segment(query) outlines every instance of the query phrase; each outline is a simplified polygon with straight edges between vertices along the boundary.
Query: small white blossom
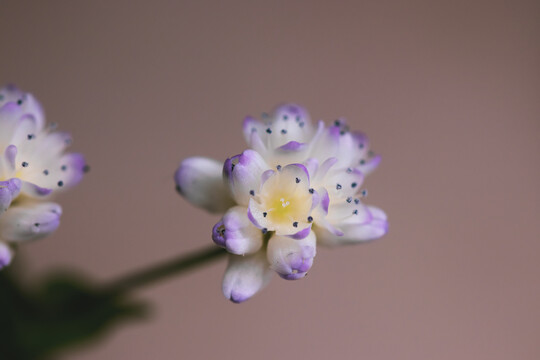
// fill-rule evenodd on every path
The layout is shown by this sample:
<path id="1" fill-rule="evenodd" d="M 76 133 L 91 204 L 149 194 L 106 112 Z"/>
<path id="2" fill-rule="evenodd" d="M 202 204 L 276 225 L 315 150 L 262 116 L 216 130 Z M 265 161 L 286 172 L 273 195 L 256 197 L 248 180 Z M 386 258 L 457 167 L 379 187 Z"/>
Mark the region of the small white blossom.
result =
<path id="1" fill-rule="evenodd" d="M 46 126 L 44 114 L 41 106 L 31 94 L 25 93 L 12 86 L 0 87 L 0 269 L 12 261 L 14 245 L 46 236 L 58 228 L 62 211 L 60 205 L 47 201 L 54 193 L 76 185 L 88 169 L 84 157 L 76 153 L 65 153 L 65 149 L 71 144 L 71 136 L 66 133 L 54 131 L 55 125 Z"/>
<path id="2" fill-rule="evenodd" d="M 367 194 L 362 185 L 365 176 L 375 169 L 381 158 L 370 151 L 367 136 L 358 132 L 351 132 L 343 119 L 336 120 L 329 128 L 321 120 L 314 127 L 306 110 L 294 104 L 287 104 L 277 108 L 270 116 L 266 116 L 260 121 L 248 116 L 244 121 L 243 130 L 249 149 L 221 163 L 211 159 L 196 157 L 184 160 L 175 174 L 177 190 L 192 203 L 215 213 L 224 213 L 222 219 L 214 226 L 212 237 L 215 243 L 229 251 L 230 258 L 223 282 L 223 291 L 226 297 L 235 302 L 245 301 L 265 286 L 274 270 L 283 278 L 292 280 L 304 277 L 312 266 L 318 243 L 329 246 L 369 241 L 383 236 L 388 230 L 386 214 L 378 208 L 364 205 L 361 199 Z"/>

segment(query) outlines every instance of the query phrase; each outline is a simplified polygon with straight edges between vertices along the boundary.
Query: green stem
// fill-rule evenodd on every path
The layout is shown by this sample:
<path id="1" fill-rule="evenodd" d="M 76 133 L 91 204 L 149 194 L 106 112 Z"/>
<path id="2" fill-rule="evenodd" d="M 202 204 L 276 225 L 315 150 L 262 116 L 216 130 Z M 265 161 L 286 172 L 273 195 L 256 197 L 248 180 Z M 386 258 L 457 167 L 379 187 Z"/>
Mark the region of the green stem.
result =
<path id="1" fill-rule="evenodd" d="M 121 278 L 112 282 L 106 286 L 104 290 L 107 295 L 118 295 L 126 293 L 138 288 L 160 281 L 171 276 L 179 274 L 216 259 L 226 254 L 224 249 L 214 246 L 213 246 L 187 254 L 181 256 L 147 268 Z"/>

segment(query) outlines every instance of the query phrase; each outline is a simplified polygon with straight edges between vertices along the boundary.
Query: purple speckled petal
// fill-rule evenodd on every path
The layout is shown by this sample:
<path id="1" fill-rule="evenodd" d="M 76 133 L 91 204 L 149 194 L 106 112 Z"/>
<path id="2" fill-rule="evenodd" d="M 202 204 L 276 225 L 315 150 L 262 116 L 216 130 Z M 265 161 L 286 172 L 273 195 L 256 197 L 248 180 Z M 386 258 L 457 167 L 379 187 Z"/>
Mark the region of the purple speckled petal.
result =
<path id="1" fill-rule="evenodd" d="M 45 203 L 27 202 L 20 205 L 10 207 L 0 218 L 0 238 L 8 241 L 15 242 L 32 240 L 44 237 L 56 230 L 59 224 L 62 211 L 60 205 L 53 203 Z"/>
<path id="2" fill-rule="evenodd" d="M 246 116 L 243 121 L 243 125 L 242 125 L 244 136 L 245 139 L 247 144 L 251 147 L 253 145 L 252 142 L 252 134 L 255 133 L 262 133 L 264 130 L 264 124 L 251 116 Z"/>
<path id="3" fill-rule="evenodd" d="M 247 205 L 251 196 L 252 196 L 259 191 L 261 183 L 261 175 L 270 168 L 269 167 L 261 156 L 255 150 L 246 150 L 241 154 L 229 159 L 225 162 L 223 172 L 226 176 L 232 194 L 237 203 L 243 205 Z"/>
<path id="4" fill-rule="evenodd" d="M 14 85 L 8 85 L 0 88 L 0 106 L 6 103 L 15 103 L 20 109 L 22 113 L 26 114 L 30 114 L 35 117 L 38 126 L 38 130 L 41 130 L 43 127 L 45 122 L 45 118 L 43 110 L 41 105 L 35 98 L 32 94 L 23 92 Z"/>
<path id="5" fill-rule="evenodd" d="M 273 236 L 268 243 L 267 254 L 267 258 L 271 268 L 279 274 L 283 278 L 290 280 L 294 280 L 305 277 L 313 263 L 313 259 L 316 254 L 316 238 L 314 233 L 310 232 L 308 236 L 301 240 L 294 240 L 289 237 L 279 236 Z"/>
<path id="6" fill-rule="evenodd" d="M 58 191 L 70 188 L 78 184 L 82 179 L 87 169 L 87 164 L 84 156 L 79 153 L 68 153 L 47 164 L 43 170 L 42 168 L 34 169 L 36 163 L 29 164 L 28 173 L 24 173 L 23 178 L 27 183 L 34 184 L 38 188 L 25 187 L 25 194 L 33 197 L 38 196 L 43 196 L 48 194 L 47 190 Z M 45 169 L 47 175 L 45 175 Z"/>
<path id="7" fill-rule="evenodd" d="M 205 209 L 210 212 L 215 213 L 225 212 L 229 208 L 235 204 L 227 187 L 223 181 L 222 173 L 223 169 L 223 164 L 215 160 L 202 157 L 192 157 L 183 161 L 174 176 L 178 192 L 194 205 Z"/>
<path id="8" fill-rule="evenodd" d="M 343 236 L 337 236 L 333 234 L 326 229 L 319 227 L 316 228 L 317 236 L 320 243 L 324 245 L 331 246 L 347 244 L 351 244 L 370 241 L 380 238 L 388 232 L 388 224 L 386 214 L 380 209 L 373 207 L 367 207 L 371 215 L 371 219 L 367 222 L 361 223 L 353 223 L 349 222 L 339 225 L 339 227 L 343 233 Z"/>
<path id="9" fill-rule="evenodd" d="M 263 235 L 261 231 L 251 223 L 247 215 L 247 208 L 240 206 L 229 209 L 222 219 L 214 227 L 212 233 L 212 238 L 216 244 L 227 249 L 231 253 L 239 255 L 251 254 L 256 252 L 261 248 L 263 241 Z"/>
<path id="10" fill-rule="evenodd" d="M 47 188 L 41 187 L 35 184 L 25 181 L 22 182 L 21 192 L 26 195 L 33 198 L 38 198 L 47 196 L 51 194 L 53 190 L 49 188 Z"/>
<path id="11" fill-rule="evenodd" d="M 229 262 L 223 278 L 222 290 L 225 297 L 235 303 L 240 303 L 245 301 L 250 298 L 265 287 L 271 279 L 273 272 L 269 267 L 264 251 L 260 251 L 254 254 L 245 256 L 234 255 L 234 254 L 229 255 Z"/>
<path id="12" fill-rule="evenodd" d="M 369 174 L 375 170 L 377 168 L 381 161 L 381 156 L 379 155 L 375 155 L 367 159 L 363 159 L 359 161 L 359 165 L 358 166 L 361 172 L 362 171 L 365 175 Z"/>
<path id="13" fill-rule="evenodd" d="M 78 184 L 82 179 L 86 170 L 87 164 L 85 158 L 82 154 L 78 153 L 71 153 L 63 156 L 60 160 L 60 170 L 64 175 L 62 179 L 66 187 L 72 187 Z"/>
<path id="14" fill-rule="evenodd" d="M 7 210 L 10 206 L 11 202 L 19 195 L 21 188 L 22 184 L 20 180 L 16 178 L 13 178 L 6 181 L 0 181 L 0 214 Z"/>
<path id="15" fill-rule="evenodd" d="M 0 269 L 1 269 L 7 266 L 11 263 L 13 256 L 13 251 L 9 245 L 2 241 L 0 241 Z"/>
<path id="16" fill-rule="evenodd" d="M 289 235 L 286 236 L 288 237 L 296 240 L 300 240 L 305 238 L 310 234 L 311 230 L 311 223 L 309 226 L 293 234 Z"/>
<path id="17" fill-rule="evenodd" d="M 352 168 L 332 168 L 328 173 L 323 182 L 326 189 L 327 189 L 331 199 L 345 199 L 349 197 L 354 197 L 359 191 L 364 179 L 364 173 L 358 168 Z"/>

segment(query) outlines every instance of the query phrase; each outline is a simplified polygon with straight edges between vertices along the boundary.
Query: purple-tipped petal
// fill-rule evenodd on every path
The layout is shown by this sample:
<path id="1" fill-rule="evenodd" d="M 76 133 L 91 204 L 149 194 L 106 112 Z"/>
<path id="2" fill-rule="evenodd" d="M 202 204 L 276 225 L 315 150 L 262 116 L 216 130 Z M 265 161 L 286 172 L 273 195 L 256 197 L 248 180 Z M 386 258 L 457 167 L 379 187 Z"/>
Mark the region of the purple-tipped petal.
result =
<path id="1" fill-rule="evenodd" d="M 10 207 L 0 218 L 0 238 L 8 241 L 15 242 L 33 240 L 44 237 L 56 230 L 59 224 L 62 211 L 60 205 L 53 203 L 44 203 L 28 202 L 23 204 Z"/>
<path id="2" fill-rule="evenodd" d="M 22 183 L 21 192 L 30 197 L 34 198 L 38 198 L 45 197 L 51 194 L 53 190 L 50 188 L 45 188 L 29 182 L 23 181 Z"/>
<path id="3" fill-rule="evenodd" d="M 210 212 L 215 213 L 224 212 L 234 204 L 234 202 L 227 187 L 223 181 L 222 172 L 223 164 L 215 160 L 202 157 L 192 157 L 183 161 L 174 176 L 178 192 L 194 205 L 205 209 Z"/>
<path id="4" fill-rule="evenodd" d="M 331 246 L 347 244 L 351 244 L 370 241 L 380 238 L 388 232 L 388 224 L 386 214 L 380 209 L 373 207 L 366 207 L 371 216 L 369 221 L 356 223 L 355 222 L 347 221 L 341 224 L 336 224 L 343 233 L 343 235 L 338 236 L 323 228 L 319 227 L 316 228 L 317 233 L 317 237 L 320 243 L 324 245 Z"/>
<path id="5" fill-rule="evenodd" d="M 295 280 L 304 277 L 312 266 L 314 258 L 316 254 L 316 238 L 314 233 L 310 231 L 310 235 L 301 240 L 294 240 L 289 237 L 277 236 L 273 236 L 269 241 L 267 252 L 267 258 L 271 268 L 279 274 L 283 278 L 290 280 Z"/>
<path id="6" fill-rule="evenodd" d="M 302 151 L 306 149 L 307 145 L 306 143 L 300 143 L 296 141 L 290 141 L 284 145 L 278 148 L 277 147 L 277 152 L 280 153 L 286 154 L 292 152 L 297 152 Z"/>
<path id="7" fill-rule="evenodd" d="M 7 266 L 11 263 L 13 256 L 13 251 L 9 245 L 4 242 L 0 241 L 0 270 L 5 267 Z"/>
<path id="8" fill-rule="evenodd" d="M 229 257 L 229 263 L 225 272 L 222 286 L 222 290 L 225 297 L 235 303 L 240 303 L 245 301 L 250 298 L 265 287 L 271 279 L 273 272 L 269 267 L 266 259 L 265 252 L 260 251 L 251 255 L 243 256 L 231 254 Z"/>
<path id="9" fill-rule="evenodd" d="M 32 94 L 23 92 L 14 85 L 8 85 L 0 88 L 0 106 L 7 103 L 14 103 L 20 109 L 21 113 L 27 114 L 31 114 L 36 119 L 36 123 L 40 131 L 43 127 L 45 122 L 45 118 L 43 110 L 41 105 L 35 98 Z"/>
<path id="10" fill-rule="evenodd" d="M 261 182 L 261 175 L 270 168 L 269 167 L 261 156 L 256 151 L 250 150 L 246 150 L 241 154 L 227 160 L 224 165 L 224 169 L 223 173 L 226 174 L 231 192 L 234 198 L 238 204 L 245 205 L 249 204 L 249 199 L 260 190 Z"/>
<path id="11" fill-rule="evenodd" d="M 22 184 L 20 180 L 15 178 L 4 181 L 0 181 L 0 214 L 7 210 L 10 206 L 13 200 L 19 195 L 21 188 Z"/>
<path id="12" fill-rule="evenodd" d="M 247 208 L 240 206 L 229 209 L 222 219 L 213 227 L 212 238 L 216 244 L 227 249 L 231 253 L 239 255 L 251 254 L 257 252 L 261 247 L 263 243 L 263 235 L 261 231 L 251 223 L 247 215 Z"/>
<path id="13" fill-rule="evenodd" d="M 293 234 L 287 236 L 293 239 L 298 240 L 305 239 L 311 232 L 311 225 L 309 225 L 309 226 Z"/>
<path id="14" fill-rule="evenodd" d="M 361 172 L 362 171 L 365 175 L 369 174 L 375 170 L 378 166 L 380 163 L 381 159 L 382 159 L 380 155 L 375 155 L 367 159 L 361 159 L 358 166 Z"/>
<path id="15" fill-rule="evenodd" d="M 16 164 L 16 158 L 18 151 L 17 147 L 14 145 L 10 145 L 8 146 L 7 146 L 4 152 L 4 158 L 8 167 L 8 171 L 12 172 L 15 170 Z"/>

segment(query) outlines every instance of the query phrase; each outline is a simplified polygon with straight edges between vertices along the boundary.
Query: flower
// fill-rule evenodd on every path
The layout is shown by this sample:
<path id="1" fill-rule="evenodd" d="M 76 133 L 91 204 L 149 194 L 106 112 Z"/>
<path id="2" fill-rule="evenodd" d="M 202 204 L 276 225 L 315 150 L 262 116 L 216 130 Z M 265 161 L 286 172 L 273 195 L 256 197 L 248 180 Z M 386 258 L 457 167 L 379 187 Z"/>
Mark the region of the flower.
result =
<path id="1" fill-rule="evenodd" d="M 208 158 L 194 157 L 183 160 L 174 177 L 178 192 L 193 204 L 214 213 L 224 213 L 222 218 L 212 229 L 212 240 L 230 253 L 222 287 L 224 295 L 233 302 L 244 302 L 268 284 L 273 272 L 288 280 L 302 279 L 311 268 L 316 252 L 316 243 L 331 246 L 364 242 L 382 237 L 388 230 L 386 214 L 379 208 L 364 205 L 361 199 L 367 195 L 366 189 L 360 189 L 365 176 L 374 170 L 380 162 L 380 157 L 369 150 L 369 141 L 363 133 L 350 131 L 344 119 L 339 119 L 327 127 L 322 120 L 314 126 L 306 109 L 294 104 L 286 104 L 276 108 L 271 115 L 263 115 L 263 122 L 248 116 L 243 123 L 244 136 L 249 148 L 240 154 L 229 158 L 223 163 Z"/>
<path id="2" fill-rule="evenodd" d="M 58 228 L 62 210 L 59 204 L 47 201 L 53 194 L 76 185 L 88 169 L 84 157 L 77 153 L 65 153 L 65 149 L 71 144 L 71 137 L 68 133 L 54 131 L 55 125 L 45 126 L 45 118 L 41 105 L 32 95 L 21 91 L 12 85 L 0 89 L 0 269 L 10 264 L 17 244 L 47 236 Z"/>

